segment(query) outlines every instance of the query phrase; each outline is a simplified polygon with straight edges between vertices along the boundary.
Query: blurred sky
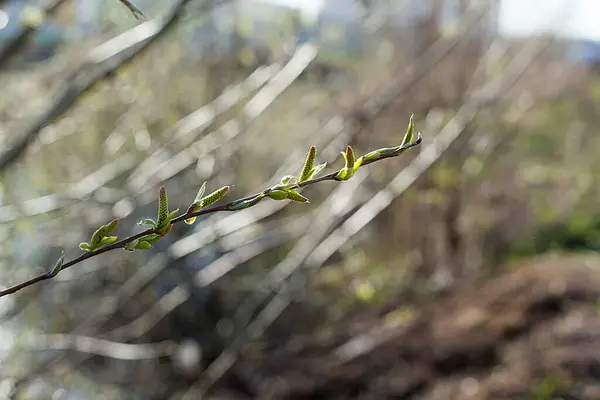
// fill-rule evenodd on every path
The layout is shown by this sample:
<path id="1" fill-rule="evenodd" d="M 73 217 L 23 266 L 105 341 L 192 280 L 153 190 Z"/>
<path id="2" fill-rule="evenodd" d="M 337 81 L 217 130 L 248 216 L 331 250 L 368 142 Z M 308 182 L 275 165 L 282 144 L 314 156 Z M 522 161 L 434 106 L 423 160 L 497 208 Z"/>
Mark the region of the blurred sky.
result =
<path id="1" fill-rule="evenodd" d="M 512 36 L 529 36 L 541 33 L 555 33 L 569 37 L 575 38 L 600 40 L 600 0 L 500 0 L 499 25 L 499 31 L 504 34 Z M 308 13 L 316 13 L 326 0 L 262 0 L 269 2 L 297 7 Z M 454 4 L 458 1 L 447 0 Z"/>
<path id="2" fill-rule="evenodd" d="M 510 35 L 519 36 L 529 36 L 536 33 L 556 33 L 568 37 L 586 39 L 600 40 L 600 0 L 501 0 L 500 15 L 500 32 Z"/>

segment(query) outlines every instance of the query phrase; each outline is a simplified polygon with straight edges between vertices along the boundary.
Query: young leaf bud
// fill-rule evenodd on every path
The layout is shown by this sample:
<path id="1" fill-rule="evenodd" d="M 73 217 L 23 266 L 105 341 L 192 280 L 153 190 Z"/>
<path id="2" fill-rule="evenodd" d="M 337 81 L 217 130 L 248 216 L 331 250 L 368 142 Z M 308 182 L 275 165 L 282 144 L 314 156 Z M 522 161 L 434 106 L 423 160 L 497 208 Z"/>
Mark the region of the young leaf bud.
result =
<path id="1" fill-rule="evenodd" d="M 64 264 L 65 254 L 63 250 L 61 253 L 61 255 L 59 258 L 56 262 L 54 266 L 49 273 L 49 277 L 54 277 L 62 270 L 63 262 Z"/>
<path id="2" fill-rule="evenodd" d="M 309 199 L 294 190 L 291 190 L 287 191 L 287 198 L 295 202 L 304 203 L 309 203 Z"/>
<path id="3" fill-rule="evenodd" d="M 302 182 L 311 179 L 311 175 L 314 168 L 314 163 L 316 158 L 317 150 L 315 146 L 311 146 L 306 156 L 305 162 L 301 173 L 299 181 Z"/>
<path id="4" fill-rule="evenodd" d="M 166 190 L 162 185 L 159 191 L 159 204 L 157 220 L 156 224 L 158 228 L 164 227 L 169 221 L 167 220 L 169 212 L 168 209 L 168 198 Z"/>
<path id="5" fill-rule="evenodd" d="M 414 114 L 411 114 L 407 130 L 402 142 L 401 146 L 404 146 L 410 143 L 412 143 L 414 135 Z"/>
<path id="6" fill-rule="evenodd" d="M 288 198 L 288 192 L 285 191 L 280 189 L 276 189 L 274 190 L 270 190 L 266 195 L 270 198 L 274 200 L 283 200 Z"/>
<path id="7" fill-rule="evenodd" d="M 213 192 L 207 196 L 201 199 L 201 207 L 204 208 L 209 206 L 215 203 L 225 196 L 229 191 L 232 187 L 228 185 L 221 188 Z"/>

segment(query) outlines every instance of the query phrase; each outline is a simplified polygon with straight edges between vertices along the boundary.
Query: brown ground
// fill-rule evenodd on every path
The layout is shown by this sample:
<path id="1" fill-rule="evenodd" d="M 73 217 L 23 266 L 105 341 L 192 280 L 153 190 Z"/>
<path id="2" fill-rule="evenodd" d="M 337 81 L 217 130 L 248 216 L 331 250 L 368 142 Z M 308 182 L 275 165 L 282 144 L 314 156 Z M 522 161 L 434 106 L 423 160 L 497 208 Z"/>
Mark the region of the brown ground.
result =
<path id="1" fill-rule="evenodd" d="M 458 399 L 600 399 L 600 346 L 600 315 L 597 304 L 600 293 L 600 258 L 596 256 L 550 256 L 523 265 L 491 278 L 480 278 L 464 285 L 422 307 L 418 316 L 408 325 L 384 329 L 367 337 L 378 343 L 369 350 L 342 354 L 341 345 L 348 342 L 344 339 L 314 340 L 302 346 L 289 346 L 246 357 L 236 370 L 250 385 L 253 398 L 268 399 Z M 544 394 L 544 389 L 560 397 Z"/>

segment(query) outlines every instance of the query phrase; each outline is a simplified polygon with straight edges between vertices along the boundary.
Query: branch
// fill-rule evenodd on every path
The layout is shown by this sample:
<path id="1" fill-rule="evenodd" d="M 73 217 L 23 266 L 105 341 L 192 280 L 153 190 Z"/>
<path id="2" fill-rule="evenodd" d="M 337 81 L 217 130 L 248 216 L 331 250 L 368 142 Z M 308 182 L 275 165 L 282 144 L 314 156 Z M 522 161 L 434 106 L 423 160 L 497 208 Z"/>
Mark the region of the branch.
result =
<path id="1" fill-rule="evenodd" d="M 72 73 L 65 81 L 65 85 L 52 103 L 43 114 L 34 119 L 30 126 L 5 149 L 0 153 L 0 172 L 12 164 L 27 150 L 29 146 L 39 135 L 42 129 L 52 122 L 56 120 L 69 110 L 71 106 L 100 82 L 112 76 L 116 71 L 137 59 L 162 37 L 173 28 L 184 12 L 187 5 L 191 0 L 177 0 L 170 10 L 163 15 L 155 18 L 137 26 L 98 47 L 90 53 L 83 65 L 80 69 Z M 220 5 L 231 0 L 219 0 L 202 6 L 200 12 L 207 12 Z"/>
<path id="2" fill-rule="evenodd" d="M 251 195 L 221 205 L 211 206 L 229 192 L 230 186 L 225 186 L 206 196 L 204 194 L 206 183 L 202 185 L 194 201 L 184 214 L 175 217 L 179 210 L 169 212 L 167 194 L 164 187 L 160 187 L 158 214 L 157 220 L 147 219 L 139 223 L 153 226 L 146 230 L 118 241 L 116 236 L 107 236 L 118 224 L 120 220 L 116 219 L 96 230 L 89 242 L 82 242 L 79 247 L 86 252 L 63 264 L 64 254 L 51 269 L 33 278 L 0 291 L 0 297 L 8 295 L 45 280 L 51 279 L 63 270 L 96 256 L 115 249 L 138 250 L 148 250 L 155 243 L 169 233 L 174 224 L 184 222 L 191 225 L 198 216 L 220 212 L 230 212 L 242 210 L 254 206 L 267 197 L 276 200 L 289 200 L 301 203 L 309 203 L 308 199 L 299 193 L 298 190 L 310 185 L 326 181 L 344 181 L 350 179 L 358 168 L 381 160 L 398 156 L 407 150 L 418 145 L 422 142 L 421 132 L 414 136 L 414 124 L 412 115 L 407 130 L 401 145 L 372 151 L 356 159 L 352 147 L 348 146 L 343 154 L 345 161 L 345 166 L 339 170 L 322 176 L 316 177 L 326 164 L 314 165 L 317 153 L 316 147 L 311 145 L 300 176 L 285 175 L 278 184 Z"/>
<path id="3" fill-rule="evenodd" d="M 131 361 L 136 360 L 146 360 L 155 359 L 164 356 L 170 356 L 174 354 L 177 348 L 177 344 L 171 341 L 149 344 L 134 344 L 117 342 L 85 336 L 65 334 L 46 334 L 42 335 L 35 335 L 26 346 L 24 350 L 29 350 L 48 351 L 46 350 L 61 351 L 68 350 L 102 356 L 115 359 Z"/>

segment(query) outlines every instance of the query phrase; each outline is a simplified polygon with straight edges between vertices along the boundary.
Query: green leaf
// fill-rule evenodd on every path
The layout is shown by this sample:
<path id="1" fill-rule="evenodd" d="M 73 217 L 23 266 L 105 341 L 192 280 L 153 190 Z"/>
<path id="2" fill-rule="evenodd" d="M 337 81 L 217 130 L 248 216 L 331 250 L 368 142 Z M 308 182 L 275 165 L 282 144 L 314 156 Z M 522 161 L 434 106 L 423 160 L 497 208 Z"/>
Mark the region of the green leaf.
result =
<path id="1" fill-rule="evenodd" d="M 287 198 L 295 202 L 304 203 L 309 203 L 309 199 L 294 190 L 291 190 L 287 191 Z"/>
<path id="2" fill-rule="evenodd" d="M 103 225 L 95 231 L 91 238 L 90 242 L 87 247 L 87 250 L 83 248 L 81 249 L 88 251 L 93 251 L 101 247 L 102 240 L 112 231 L 115 229 L 119 222 L 119 218 L 113 219 L 110 223 Z"/>
<path id="3" fill-rule="evenodd" d="M 226 186 L 221 188 L 205 197 L 203 197 L 205 192 L 206 186 L 206 182 L 204 182 L 197 194 L 194 203 L 187 208 L 186 214 L 190 214 L 199 211 L 204 208 L 216 202 L 226 195 L 229 190 L 230 190 L 231 186 Z M 197 217 L 191 217 L 183 221 L 187 224 L 190 225 L 194 223 Z"/>
<path id="4" fill-rule="evenodd" d="M 353 175 L 354 171 L 345 167 L 341 169 L 336 176 L 336 179 L 342 181 L 344 181 L 350 179 Z"/>
<path id="5" fill-rule="evenodd" d="M 414 127 L 415 129 L 414 122 L 414 114 L 411 114 L 407 130 L 402 142 L 401 146 L 403 146 L 407 144 L 412 143 L 414 136 Z"/>
<path id="6" fill-rule="evenodd" d="M 134 251 L 136 247 L 139 244 L 140 240 L 138 239 L 136 239 L 124 245 L 124 249 L 128 251 Z"/>
<path id="7" fill-rule="evenodd" d="M 140 241 L 135 247 L 135 249 L 144 250 L 148 250 L 152 248 L 152 244 L 146 241 Z"/>
<path id="8" fill-rule="evenodd" d="M 108 236 L 104 238 L 103 238 L 96 248 L 97 249 L 101 248 L 109 244 L 113 243 L 117 241 L 117 236 Z"/>
<path id="9" fill-rule="evenodd" d="M 280 184 L 284 185 L 295 184 L 299 181 L 298 180 L 295 176 L 289 175 L 285 175 L 287 176 L 282 177 L 280 181 Z"/>
<path id="10" fill-rule="evenodd" d="M 314 167 L 309 176 L 309 180 L 314 178 L 315 177 L 326 167 L 327 163 L 326 162 L 321 164 L 320 164 L 315 167 Z"/>
<path id="11" fill-rule="evenodd" d="M 206 184 L 207 182 L 205 181 L 200 188 L 195 198 L 194 203 L 199 205 L 204 195 L 206 188 Z"/>
<path id="12" fill-rule="evenodd" d="M 82 242 L 79 244 L 79 248 L 87 252 L 92 251 L 91 247 L 90 246 L 87 242 Z"/>
<path id="13" fill-rule="evenodd" d="M 63 251 L 62 250 L 61 255 L 59 258 L 56 262 L 54 266 L 51 270 L 49 274 L 50 277 L 55 277 L 62 269 L 65 257 L 65 252 Z"/>
<path id="14" fill-rule="evenodd" d="M 149 225 L 153 227 L 154 228 L 158 227 L 157 226 L 156 222 L 152 219 L 149 218 L 145 219 L 144 219 L 139 222 L 138 221 L 138 225 Z"/>
<path id="15" fill-rule="evenodd" d="M 362 165 L 364 158 L 364 156 L 360 157 L 356 160 L 356 161 L 353 168 L 354 171 L 358 170 L 358 168 Z"/>
<path id="16" fill-rule="evenodd" d="M 345 160 L 345 168 L 349 169 L 350 170 L 354 170 L 355 156 L 354 152 L 351 146 L 349 144 L 346 149 L 346 153 L 342 152 L 342 154 Z"/>
<path id="17" fill-rule="evenodd" d="M 161 235 L 157 234 L 150 234 L 146 235 L 141 238 L 140 237 L 140 241 L 145 241 L 150 243 L 154 243 L 158 241 L 161 237 Z"/>
<path id="18" fill-rule="evenodd" d="M 310 179 L 311 174 L 314 168 L 314 163 L 316 158 L 317 150 L 315 146 L 311 146 L 306 156 L 305 161 L 300 177 L 299 182 L 303 182 Z"/>
<path id="19" fill-rule="evenodd" d="M 106 233 L 106 226 L 104 225 L 97 229 L 92 236 L 89 245 L 92 251 L 96 249 L 98 245 Z"/>
<path id="20" fill-rule="evenodd" d="M 275 189 L 267 192 L 266 195 L 270 198 L 274 200 L 283 200 L 288 198 L 288 192 L 285 191 L 280 189 Z"/>
<path id="21" fill-rule="evenodd" d="M 189 225 L 192 225 L 195 221 L 198 218 L 196 217 L 193 217 L 186 219 L 184 222 Z M 200 208 L 198 208 L 198 210 L 192 210 L 189 212 L 194 212 L 198 211 Z"/>
<path id="22" fill-rule="evenodd" d="M 370 152 L 361 157 L 362 161 L 361 166 L 363 162 L 372 162 L 376 161 L 381 158 L 384 153 L 386 150 L 390 152 L 394 150 L 390 148 L 381 148 L 383 149 L 378 149 Z"/>
<path id="23" fill-rule="evenodd" d="M 167 217 L 167 221 L 169 221 L 169 222 L 176 216 L 179 211 L 179 208 L 178 208 L 175 210 L 170 212 Z"/>
<path id="24" fill-rule="evenodd" d="M 342 181 L 350 179 L 353 175 L 355 170 L 354 168 L 355 160 L 355 155 L 352 146 L 348 145 L 345 152 L 341 152 L 344 158 L 345 162 L 345 166 L 340 170 L 336 176 L 336 179 Z"/>
<path id="25" fill-rule="evenodd" d="M 119 222 L 119 218 L 115 218 L 117 219 L 114 219 L 109 223 L 104 226 L 106 226 L 106 230 L 105 235 L 107 235 L 111 233 L 117 226 Z"/>

